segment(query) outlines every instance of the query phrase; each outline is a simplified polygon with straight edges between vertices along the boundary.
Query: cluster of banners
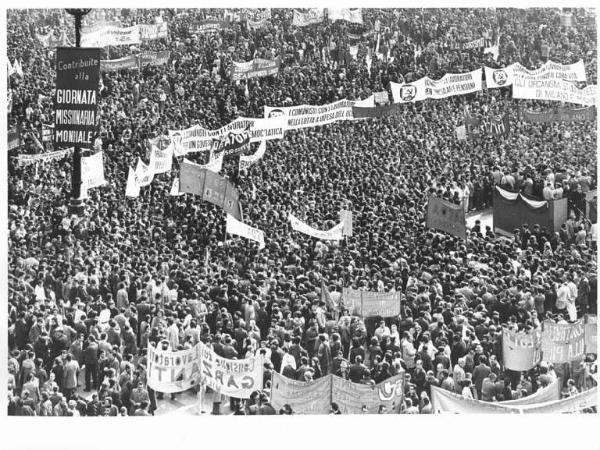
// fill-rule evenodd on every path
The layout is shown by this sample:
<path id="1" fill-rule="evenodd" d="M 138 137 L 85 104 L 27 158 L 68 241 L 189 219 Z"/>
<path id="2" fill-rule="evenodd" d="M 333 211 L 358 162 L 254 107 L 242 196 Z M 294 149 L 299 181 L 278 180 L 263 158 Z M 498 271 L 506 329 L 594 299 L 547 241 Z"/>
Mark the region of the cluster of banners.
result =
<path id="1" fill-rule="evenodd" d="M 291 224 L 292 229 L 315 238 L 323 240 L 342 240 L 343 238 L 344 223 L 343 221 L 329 230 L 324 231 L 316 229 L 310 226 L 294 216 L 293 214 L 289 213 L 288 218 Z"/>
<path id="2" fill-rule="evenodd" d="M 263 383 L 263 361 L 261 357 L 255 357 L 237 360 L 227 359 L 217 355 L 214 351 L 201 342 L 189 349 L 177 351 L 163 350 L 161 342 L 157 348 L 148 345 L 147 360 L 147 369 L 148 385 L 157 392 L 171 393 L 182 392 L 201 383 L 222 394 L 239 398 L 249 398 L 252 392 L 262 389 Z"/>
<path id="3" fill-rule="evenodd" d="M 519 116 L 522 121 L 536 123 L 569 122 L 596 121 L 596 106 L 590 106 L 588 107 L 573 109 L 565 107 L 559 107 L 549 111 L 544 111 L 538 112 L 523 110 L 519 109 Z"/>
<path id="4" fill-rule="evenodd" d="M 466 224 L 464 207 L 433 196 L 429 196 L 427 208 L 426 227 L 439 230 L 466 240 Z"/>
<path id="5" fill-rule="evenodd" d="M 126 196 L 131 197 L 138 197 L 140 193 L 140 188 L 150 185 L 155 175 L 170 172 L 172 168 L 172 164 L 174 153 L 174 146 L 172 141 L 165 137 L 161 136 L 149 141 L 151 151 L 149 164 L 145 164 L 139 157 L 138 162 L 135 170 L 130 167 L 126 187 Z"/>
<path id="6" fill-rule="evenodd" d="M 362 11 L 360 8 L 351 9 L 347 8 L 343 9 L 336 9 L 328 8 L 328 17 L 331 22 L 342 20 L 353 23 L 363 24 L 363 20 Z"/>
<path id="7" fill-rule="evenodd" d="M 470 72 L 459 74 L 448 73 L 438 80 L 434 80 L 428 77 L 424 77 L 412 83 L 400 83 L 390 82 L 392 94 L 395 103 L 408 103 L 420 101 L 427 99 L 443 99 L 451 96 L 464 95 L 482 90 L 482 69 L 478 69 Z"/>
<path id="8" fill-rule="evenodd" d="M 15 163 L 21 166 L 25 166 L 33 164 L 40 162 L 49 162 L 56 161 L 71 155 L 73 151 L 73 148 L 67 148 L 69 149 L 60 150 L 46 153 L 34 154 L 23 154 L 13 157 Z"/>
<path id="9" fill-rule="evenodd" d="M 434 413 L 473 414 L 509 414 L 576 413 L 588 408 L 597 407 L 597 387 L 564 399 L 560 399 L 560 386 L 551 385 L 546 388 L 518 401 L 500 402 L 489 402 L 467 399 L 454 393 L 435 386 L 431 386 L 431 399 Z"/>
<path id="10" fill-rule="evenodd" d="M 337 403 L 342 414 L 377 414 L 383 406 L 386 413 L 397 413 L 403 401 L 404 383 L 404 373 L 398 374 L 376 385 L 366 385 L 349 381 L 331 374 L 310 382 L 302 382 L 286 378 L 277 373 L 273 373 L 270 402 L 277 411 L 288 403 L 296 414 L 312 415 L 319 414 L 328 414 L 332 403 Z"/>
<path id="11" fill-rule="evenodd" d="M 179 186 L 180 192 L 190 193 L 201 196 L 203 200 L 219 206 L 227 213 L 241 221 L 241 207 L 239 201 L 239 191 L 228 179 L 213 172 L 205 169 L 198 165 L 184 161 L 181 165 L 179 180 Z"/>
<path id="12" fill-rule="evenodd" d="M 213 143 L 213 139 L 217 139 L 231 132 L 241 131 L 249 127 L 250 135 L 250 143 L 276 139 L 282 139 L 284 135 L 284 120 L 253 119 L 240 117 L 229 124 L 217 130 L 210 130 L 197 125 L 184 130 L 169 130 L 169 134 L 175 145 L 175 155 L 178 156 L 193 152 L 206 151 L 211 150 Z"/>
<path id="13" fill-rule="evenodd" d="M 244 79 L 257 78 L 275 75 L 279 72 L 281 61 L 279 57 L 272 60 L 257 58 L 250 61 L 242 63 L 232 62 L 231 79 L 235 81 Z"/>
<path id="14" fill-rule="evenodd" d="M 150 51 L 140 53 L 139 55 L 133 55 L 111 60 L 100 60 L 100 69 L 105 72 L 112 71 L 116 71 L 126 69 L 137 69 L 149 65 L 163 65 L 167 63 L 170 57 L 170 51 L 158 51 L 154 52 Z"/>
<path id="15" fill-rule="evenodd" d="M 126 27 L 121 27 L 113 25 L 106 25 L 99 27 L 87 27 L 82 30 L 81 43 L 81 47 L 101 47 L 127 45 L 138 45 L 144 40 L 150 40 L 166 38 L 168 34 L 168 26 L 166 22 L 156 24 L 143 24 Z"/>
<path id="16" fill-rule="evenodd" d="M 324 21 L 324 9 L 320 8 L 309 9 L 305 13 L 294 9 L 292 25 L 301 27 L 310 25 L 320 23 Z"/>
<path id="17" fill-rule="evenodd" d="M 342 294 L 343 303 L 351 315 L 363 317 L 398 317 L 400 314 L 401 298 L 401 292 L 375 292 L 358 290 L 344 287 Z"/>
<path id="18" fill-rule="evenodd" d="M 240 171 L 244 170 L 248 170 L 251 166 L 255 164 L 265 155 L 266 151 L 266 141 L 261 141 L 257 150 L 254 154 L 250 155 L 241 155 L 239 161 L 239 169 Z"/>
<path id="19" fill-rule="evenodd" d="M 470 139 L 479 139 L 488 136 L 500 136 L 507 137 L 510 132 L 510 121 L 508 112 L 506 112 L 502 115 L 490 115 L 486 117 L 476 118 L 469 116 L 465 116 L 465 126 L 466 136 Z"/>
<path id="20" fill-rule="evenodd" d="M 226 233 L 227 233 L 243 237 L 254 241 L 259 244 L 259 249 L 263 249 L 265 246 L 264 236 L 264 232 L 257 228 L 248 225 L 238 220 L 234 217 L 229 214 L 228 213 L 226 221 Z"/>

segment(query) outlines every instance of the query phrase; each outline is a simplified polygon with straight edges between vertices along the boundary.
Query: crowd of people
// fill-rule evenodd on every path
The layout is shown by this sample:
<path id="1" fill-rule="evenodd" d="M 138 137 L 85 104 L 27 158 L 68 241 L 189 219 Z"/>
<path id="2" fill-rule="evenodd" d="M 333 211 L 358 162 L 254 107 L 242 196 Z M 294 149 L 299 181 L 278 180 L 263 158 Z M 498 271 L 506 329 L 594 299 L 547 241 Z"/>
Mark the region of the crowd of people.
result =
<path id="1" fill-rule="evenodd" d="M 584 60 L 588 84 L 596 84 L 596 29 L 583 10 L 573 10 L 574 27 L 560 26 L 559 9 L 362 9 L 365 25 L 329 21 L 305 27 L 292 26 L 292 9 L 273 9 L 266 27 L 252 29 L 235 20 L 216 33 L 194 34 L 194 23 L 223 16 L 223 10 L 92 10 L 83 26 L 102 21 L 122 24 L 153 23 L 158 16 L 169 25 L 168 38 L 102 50 L 108 60 L 147 50 L 170 50 L 168 64 L 101 73 L 100 134 L 107 186 L 89 191 L 84 218 L 69 215 L 71 159 L 19 166 L 9 153 L 8 189 L 9 263 L 9 415 L 151 415 L 165 396 L 147 387 L 145 354 L 148 344 L 166 340 L 173 351 L 203 342 L 224 358 L 242 358 L 262 352 L 266 357 L 264 389 L 244 402 L 231 398 L 230 409 L 239 414 L 292 413 L 293 404 L 278 412 L 269 404 L 269 370 L 306 382 L 331 373 L 362 383 L 376 383 L 404 371 L 406 383 L 404 413 L 432 413 L 430 386 L 439 386 L 469 398 L 498 401 L 527 397 L 559 376 L 568 395 L 595 386 L 596 354 L 568 366 L 541 365 L 525 373 L 504 369 L 500 341 L 503 326 L 524 331 L 539 327 L 542 320 L 567 321 L 574 305 L 578 317 L 597 312 L 597 274 L 595 240 L 581 195 L 596 188 L 596 122 L 529 123 L 519 120 L 518 108 L 549 110 L 553 103 L 511 99 L 510 87 L 404 105 L 402 114 L 286 132 L 283 140 L 269 141 L 264 159 L 236 179 L 246 223 L 265 231 L 266 247 L 226 235 L 223 210 L 192 196 L 168 195 L 178 169 L 155 178 L 136 200 L 124 196 L 127 173 L 140 157 L 147 162 L 149 139 L 197 124 L 213 130 L 239 117 L 263 117 L 263 106 L 320 105 L 343 99 L 360 100 L 396 82 L 515 63 L 536 69 L 547 59 L 566 64 Z M 41 126 L 53 122 L 54 48 L 44 46 L 36 36 L 51 31 L 74 42 L 73 18 L 61 10 L 9 10 L 7 26 L 8 60 L 20 59 L 24 75 L 9 77 L 12 107 L 8 115 L 9 128 L 20 129 L 22 144 L 16 153 L 40 153 Z M 425 228 L 426 201 L 430 193 L 477 210 L 491 207 L 494 185 L 543 199 L 545 187 L 559 189 L 569 198 L 569 218 L 558 233 L 526 223 L 508 240 L 477 222 L 465 240 Z M 340 300 L 343 288 L 402 292 L 401 315 L 383 319 L 350 316 Z M 473 117 L 508 111 L 511 123 L 510 135 L 471 141 L 458 140 L 454 129 L 463 123 L 465 107 Z M 292 230 L 287 221 L 289 212 L 321 230 L 337 225 L 341 208 L 353 211 L 353 235 L 342 241 L 320 241 Z M 234 82 L 229 79 L 230 63 L 277 56 L 283 60 L 278 75 Z M 480 50 L 458 50 L 455 44 L 483 37 L 500 42 L 498 60 Z M 238 159 L 226 160 L 222 173 L 233 177 Z M 325 288 L 338 308 L 332 308 L 323 301 Z M 357 60 L 349 54 L 349 46 L 359 45 Z M 203 162 L 197 153 L 186 157 Z"/>

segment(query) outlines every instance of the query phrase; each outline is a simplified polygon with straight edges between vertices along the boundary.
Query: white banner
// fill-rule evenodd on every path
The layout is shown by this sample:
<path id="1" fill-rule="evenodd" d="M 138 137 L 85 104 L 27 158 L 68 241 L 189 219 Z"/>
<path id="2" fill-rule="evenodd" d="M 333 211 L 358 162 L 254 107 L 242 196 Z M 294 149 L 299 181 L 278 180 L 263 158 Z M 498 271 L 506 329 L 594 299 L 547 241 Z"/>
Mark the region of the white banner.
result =
<path id="1" fill-rule="evenodd" d="M 154 174 L 158 174 L 170 172 L 172 168 L 173 155 L 174 151 L 174 145 L 166 139 L 159 137 L 150 141 L 151 147 L 150 161 L 149 163 L 150 169 Z"/>
<path id="2" fill-rule="evenodd" d="M 264 232 L 261 230 L 248 225 L 238 220 L 234 217 L 227 213 L 226 226 L 226 232 L 232 234 L 240 236 L 255 241 L 259 243 L 259 249 L 263 249 L 265 247 L 264 236 Z"/>
<path id="3" fill-rule="evenodd" d="M 343 20 L 354 23 L 363 24 L 362 10 L 360 8 L 352 9 L 336 9 L 328 8 L 328 13 L 329 19 L 333 22 L 339 20 Z"/>
<path id="4" fill-rule="evenodd" d="M 142 187 L 147 186 L 152 182 L 154 175 L 153 171 L 151 169 L 150 165 L 144 164 L 142 160 L 138 157 L 138 163 L 136 167 L 135 174 L 136 183 L 138 187 Z"/>
<path id="5" fill-rule="evenodd" d="M 162 23 L 154 24 L 142 24 L 138 25 L 139 29 L 140 37 L 143 40 L 154 40 L 163 38 L 167 38 L 168 34 L 168 26 L 166 21 Z"/>
<path id="6" fill-rule="evenodd" d="M 300 27 L 318 23 L 323 22 L 324 18 L 324 9 L 320 8 L 314 8 L 309 10 L 306 12 L 301 12 L 294 9 L 293 16 L 293 20 L 292 25 Z"/>
<path id="7" fill-rule="evenodd" d="M 147 381 L 148 385 L 157 392 L 170 393 L 183 392 L 199 383 L 200 377 L 200 355 L 197 346 L 185 350 L 173 351 L 160 349 L 162 343 L 158 343 L 158 349 L 148 345 L 147 362 Z"/>
<path id="8" fill-rule="evenodd" d="M 34 154 L 23 154 L 13 157 L 16 163 L 16 164 L 24 166 L 32 164 L 39 162 L 48 162 L 58 160 L 70 155 L 74 149 L 69 147 L 68 149 L 55 151 L 46 153 Z"/>
<path id="9" fill-rule="evenodd" d="M 325 231 L 319 230 L 314 228 L 303 222 L 290 213 L 289 214 L 288 219 L 290 222 L 293 229 L 300 232 L 319 239 L 326 240 L 343 240 L 343 235 L 344 223 L 343 221 L 334 227 L 329 230 Z"/>
<path id="10" fill-rule="evenodd" d="M 106 26 L 93 31 L 88 31 L 82 30 L 81 39 L 81 47 L 100 47 L 126 45 L 136 45 L 141 43 L 140 34 L 140 30 L 138 25 L 134 25 L 134 26 L 123 28 L 112 26 Z"/>
<path id="11" fill-rule="evenodd" d="M 260 142 L 265 140 L 282 139 L 284 135 L 284 119 L 262 119 L 246 118 L 240 117 L 229 124 L 217 130 L 210 130 L 197 125 L 184 130 L 169 130 L 169 134 L 176 146 L 175 151 L 175 155 L 184 155 L 191 152 L 206 151 L 210 150 L 212 146 L 212 139 L 219 138 L 232 131 L 236 132 L 244 130 L 248 125 L 250 128 L 250 142 Z"/>
<path id="12" fill-rule="evenodd" d="M 139 197 L 140 191 L 140 187 L 137 183 L 136 178 L 136 171 L 130 167 L 129 168 L 125 194 L 127 197 L 131 197 L 135 198 Z"/>
<path id="13" fill-rule="evenodd" d="M 224 157 L 224 153 L 220 153 L 218 157 L 215 158 L 213 153 L 211 153 L 209 162 L 203 165 L 195 163 L 191 161 L 186 158 L 183 160 L 185 163 L 193 165 L 199 168 L 208 170 L 215 173 L 219 173 L 222 169 L 222 166 Z"/>
<path id="14" fill-rule="evenodd" d="M 259 146 L 257 150 L 254 154 L 247 156 L 241 155 L 239 162 L 239 170 L 245 170 L 249 168 L 256 163 L 265 155 L 266 151 L 266 141 L 262 141 Z"/>
<path id="15" fill-rule="evenodd" d="M 179 189 L 179 179 L 178 177 L 173 179 L 173 183 L 170 191 L 170 195 L 173 196 L 181 196 L 185 194 L 184 192 L 180 192 Z"/>
<path id="16" fill-rule="evenodd" d="M 449 73 L 445 75 L 439 80 L 434 80 L 428 77 L 424 77 L 412 83 L 400 83 L 390 82 L 394 103 L 407 103 L 421 101 L 430 98 L 435 99 L 439 99 L 481 91 L 482 89 L 482 69 L 478 69 L 471 72 L 460 74 L 455 74 Z"/>
<path id="17" fill-rule="evenodd" d="M 107 184 L 107 182 L 104 177 L 103 156 L 103 152 L 99 152 L 93 155 L 81 158 L 81 176 L 82 182 L 81 187 L 82 191 Z"/>
<path id="18" fill-rule="evenodd" d="M 579 60 L 577 63 L 566 65 L 559 64 L 552 61 L 548 61 L 539 68 L 534 70 L 529 70 L 519 63 L 514 63 L 504 68 L 497 69 L 485 67 L 486 86 L 489 88 L 498 88 L 513 85 L 517 79 L 520 85 L 524 85 L 524 79 L 531 78 L 542 81 L 561 80 L 578 81 L 582 82 L 587 80 L 583 60 Z"/>
<path id="19" fill-rule="evenodd" d="M 319 106 L 307 105 L 303 105 L 287 107 L 272 107 L 264 106 L 265 117 L 270 119 L 280 117 L 286 118 L 285 130 L 291 130 L 324 125 L 343 120 L 353 120 L 353 114 L 352 107 L 358 102 L 344 99 L 333 103 Z"/>
<path id="20" fill-rule="evenodd" d="M 588 106 L 595 106 L 597 95 L 597 85 L 588 86 L 582 89 L 578 88 L 575 82 L 560 80 L 542 80 L 530 78 L 520 80 L 515 80 L 512 87 L 513 93 L 513 98 L 557 101 Z"/>

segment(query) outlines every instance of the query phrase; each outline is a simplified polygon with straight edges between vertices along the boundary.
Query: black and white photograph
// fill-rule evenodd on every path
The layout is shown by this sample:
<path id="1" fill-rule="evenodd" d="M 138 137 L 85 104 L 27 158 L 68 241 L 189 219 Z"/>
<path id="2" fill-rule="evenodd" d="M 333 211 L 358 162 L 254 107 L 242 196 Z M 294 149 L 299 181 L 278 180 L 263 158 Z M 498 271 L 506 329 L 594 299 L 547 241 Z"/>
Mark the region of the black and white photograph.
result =
<path id="1" fill-rule="evenodd" d="M 106 427 L 119 422 L 149 430 L 161 423 L 194 423 L 205 432 L 215 423 L 233 438 L 235 426 L 274 429 L 302 418 L 225 419 L 214 416 L 320 416 L 326 428 L 351 437 L 353 426 L 376 427 L 377 421 L 405 430 L 416 421 L 405 415 L 432 415 L 417 422 L 431 433 L 440 415 L 467 430 L 481 414 L 510 415 L 524 422 L 537 415 L 597 415 L 597 10 L 591 7 L 531 5 L 425 6 L 402 3 L 387 6 L 331 4 L 250 4 L 173 7 L 166 2 L 131 6 L 76 2 L 68 8 L 4 4 L 3 59 L 6 63 L 6 155 L 3 159 L 3 230 L 2 297 L 7 312 L 2 377 L 8 383 L 1 414 L 34 435 L 38 425 Z M 494 437 L 509 445 L 508 433 L 492 426 Z M 25 435 L 18 448 L 29 449 Z"/>

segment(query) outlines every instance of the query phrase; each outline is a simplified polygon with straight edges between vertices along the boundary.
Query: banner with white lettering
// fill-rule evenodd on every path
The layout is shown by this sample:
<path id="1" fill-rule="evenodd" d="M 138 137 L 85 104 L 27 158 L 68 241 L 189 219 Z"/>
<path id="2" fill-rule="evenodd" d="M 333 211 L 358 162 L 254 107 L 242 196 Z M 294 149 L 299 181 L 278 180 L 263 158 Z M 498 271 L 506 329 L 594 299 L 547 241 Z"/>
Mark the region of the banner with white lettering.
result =
<path id="1" fill-rule="evenodd" d="M 149 344 L 147 354 L 147 385 L 157 392 L 170 393 L 183 392 L 198 384 L 200 380 L 200 355 L 197 346 L 184 350 L 173 351 L 162 349 L 163 342 L 159 342 L 156 348 Z"/>
<path id="2" fill-rule="evenodd" d="M 459 74 L 448 73 L 438 80 L 434 80 L 428 77 L 424 77 L 411 83 L 400 83 L 390 82 L 392 95 L 395 103 L 411 103 L 428 99 L 441 99 L 453 96 L 469 94 L 470 93 L 482 91 L 482 69 L 478 69 L 470 72 Z"/>
<path id="3" fill-rule="evenodd" d="M 328 8 L 328 16 L 332 23 L 339 20 L 344 20 L 353 23 L 362 24 L 363 22 L 362 10 L 359 8 L 349 9 L 351 8 L 340 9 L 336 9 Z"/>
<path id="4" fill-rule="evenodd" d="M 502 350 L 504 364 L 506 368 L 516 371 L 527 371 L 533 368 L 540 362 L 542 357 L 541 352 L 541 333 L 539 329 L 534 329 L 527 333 L 523 331 L 518 332 L 504 328 L 502 336 Z"/>
<path id="5" fill-rule="evenodd" d="M 201 342 L 198 344 L 199 354 L 199 358 L 202 378 L 210 388 L 222 394 L 239 398 L 250 398 L 251 393 L 255 391 L 263 389 L 263 367 L 264 361 L 262 357 L 254 357 L 237 360 L 227 359 L 217 355 L 214 351 Z"/>
<path id="6" fill-rule="evenodd" d="M 266 141 L 261 141 L 257 150 L 254 154 L 248 156 L 242 155 L 240 156 L 239 165 L 239 170 L 245 170 L 249 169 L 252 165 L 256 164 L 266 153 Z"/>
<path id="7" fill-rule="evenodd" d="M 81 158 L 81 178 L 82 180 L 81 189 L 86 190 L 107 184 L 107 182 L 104 177 L 103 152 L 100 151 L 95 154 Z"/>
<path id="8" fill-rule="evenodd" d="M 264 236 L 264 232 L 259 229 L 246 224 L 238 220 L 234 217 L 228 214 L 226 221 L 226 232 L 230 234 L 241 236 L 254 241 L 259 244 L 259 249 L 263 249 L 265 246 Z"/>
<path id="9" fill-rule="evenodd" d="M 466 42 L 458 42 L 451 45 L 450 48 L 452 50 L 469 50 L 483 48 L 486 46 L 486 39 L 483 37 Z"/>
<path id="10" fill-rule="evenodd" d="M 485 67 L 486 88 L 499 88 L 513 85 L 518 79 L 520 85 L 523 86 L 526 78 L 549 81 L 554 80 L 558 81 L 565 80 L 582 82 L 587 81 L 583 59 L 577 62 L 569 65 L 558 64 L 552 61 L 548 61 L 539 68 L 534 70 L 529 70 L 519 63 L 514 63 L 504 68 L 497 69 L 493 68 Z"/>
<path id="11" fill-rule="evenodd" d="M 342 414 L 378 414 L 383 406 L 384 410 L 380 413 L 398 413 L 400 409 L 402 402 L 404 390 L 404 371 L 376 385 L 367 385 L 353 382 L 336 376 L 332 376 L 332 402 L 337 403 Z"/>
<path id="12" fill-rule="evenodd" d="M 286 404 L 290 405 L 295 414 L 328 414 L 330 410 L 331 396 L 331 375 L 319 378 L 310 382 L 303 382 L 289 379 L 273 371 L 270 402 L 272 406 L 278 411 Z"/>
<path id="13" fill-rule="evenodd" d="M 314 8 L 304 12 L 298 10 L 294 10 L 293 15 L 293 20 L 292 24 L 295 26 L 301 27 L 319 23 L 324 21 L 324 8 Z"/>
<path id="14" fill-rule="evenodd" d="M 247 62 L 237 63 L 239 62 L 232 62 L 231 78 L 233 81 L 245 79 L 265 77 L 266 76 L 276 75 L 279 71 L 281 61 L 278 56 L 276 59 L 272 60 L 257 58 Z"/>
<path id="15" fill-rule="evenodd" d="M 95 136 L 98 132 L 99 124 L 97 116 L 98 94 L 100 74 L 100 48 L 57 48 L 56 55 L 56 92 L 54 98 L 55 125 L 54 142 L 58 147 L 75 146 L 92 149 Z"/>
<path id="16" fill-rule="evenodd" d="M 557 324 L 549 320 L 543 321 L 542 344 L 543 360 L 552 363 L 568 363 L 584 355 L 585 351 L 585 331 L 583 322 L 580 320 L 571 324 Z"/>
<path id="17" fill-rule="evenodd" d="M 141 41 L 142 40 L 154 40 L 166 38 L 168 37 L 168 25 L 166 21 L 161 23 L 153 24 L 138 24 Z"/>
<path id="18" fill-rule="evenodd" d="M 214 138 L 211 147 L 211 151 L 218 155 L 222 154 L 225 156 L 229 156 L 237 154 L 245 150 L 250 142 L 250 135 L 249 126 L 240 132 L 230 132 L 225 135 L 218 138 Z"/>
<path id="19" fill-rule="evenodd" d="M 139 24 L 133 26 L 124 28 L 112 26 L 107 26 L 91 31 L 82 30 L 81 39 L 81 47 L 101 47 L 127 45 L 137 45 L 141 43 Z"/>
<path id="20" fill-rule="evenodd" d="M 318 239 L 325 240 L 343 240 L 343 229 L 344 223 L 342 222 L 335 226 L 329 230 L 324 231 L 316 229 L 303 222 L 290 213 L 289 212 L 288 219 L 291 224 L 293 230 L 298 231 L 302 233 Z"/>
<path id="21" fill-rule="evenodd" d="M 207 19 L 190 25 L 189 32 L 193 34 L 195 33 L 199 34 L 210 33 L 217 33 L 221 30 L 227 28 L 228 22 L 220 20 L 212 19 Z"/>

